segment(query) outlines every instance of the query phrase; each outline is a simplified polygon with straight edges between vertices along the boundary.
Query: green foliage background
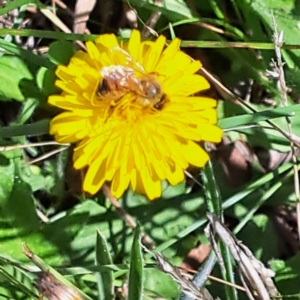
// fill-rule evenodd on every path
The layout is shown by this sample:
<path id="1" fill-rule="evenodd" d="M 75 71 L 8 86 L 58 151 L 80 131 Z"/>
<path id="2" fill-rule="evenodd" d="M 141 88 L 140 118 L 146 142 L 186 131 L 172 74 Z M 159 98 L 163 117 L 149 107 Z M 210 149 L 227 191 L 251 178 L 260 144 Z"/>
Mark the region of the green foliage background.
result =
<path id="1" fill-rule="evenodd" d="M 222 205 L 225 214 L 235 220 L 234 232 L 253 252 L 257 258 L 268 264 L 277 272 L 275 280 L 281 293 L 292 298 L 299 298 L 299 253 L 287 259 L 279 256 L 280 238 L 270 216 L 265 208 L 275 209 L 281 205 L 295 206 L 292 163 L 285 163 L 277 169 L 264 174 L 258 166 L 253 165 L 251 181 L 242 186 L 231 188 L 226 185 L 219 165 L 215 164 L 209 168 L 215 178 L 211 186 L 194 190 L 182 184 L 175 187 L 168 186 L 164 181 L 162 199 L 151 202 L 129 191 L 120 200 L 120 205 L 141 225 L 135 232 L 124 222 L 101 192 L 92 199 L 77 195 L 66 189 L 66 170 L 70 152 L 66 150 L 44 159 L 43 163 L 27 164 L 28 157 L 36 158 L 58 147 L 49 145 L 40 148 L 32 147 L 0 152 L 0 299 L 38 299 L 38 294 L 32 283 L 38 270 L 22 252 L 22 243 L 26 244 L 41 260 L 41 264 L 48 270 L 55 269 L 65 277 L 59 277 L 65 284 L 79 290 L 86 299 L 112 299 L 115 295 L 114 287 L 120 287 L 127 281 L 129 289 L 128 299 L 152 299 L 159 297 L 166 299 L 177 299 L 180 295 L 180 289 L 170 277 L 156 269 L 154 259 L 149 253 L 143 254 L 140 245 L 140 230 L 152 238 L 158 252 L 162 252 L 171 263 L 180 265 L 189 251 L 200 242 L 208 243 L 203 233 L 207 210 L 218 211 L 209 197 L 213 189 L 221 189 L 217 205 Z M 276 82 L 267 78 L 265 72 L 274 56 L 272 14 L 276 20 L 279 30 L 283 30 L 285 45 L 299 45 L 299 24 L 300 14 L 298 0 L 264 0 L 242 1 L 209 0 L 199 1 L 165 0 L 160 7 L 150 0 L 130 0 L 130 5 L 135 8 L 140 19 L 146 21 L 153 12 L 160 11 L 162 16 L 154 29 L 171 37 L 179 35 L 186 50 L 201 50 L 207 65 L 226 87 L 234 89 L 238 83 L 252 80 L 263 88 L 277 104 L 275 109 L 262 104 L 251 103 L 254 113 L 243 107 L 221 100 L 218 108 L 220 125 L 232 142 L 242 137 L 252 147 L 262 147 L 266 150 L 290 151 L 290 142 L 277 131 L 265 125 L 269 119 L 278 127 L 288 131 L 285 116 L 291 116 L 293 134 L 300 136 L 300 105 L 290 98 L 288 107 L 281 107 Z M 47 96 L 57 91 L 54 86 L 55 77 L 54 72 L 57 64 L 66 64 L 74 52 L 73 40 L 93 40 L 96 35 L 83 35 L 67 34 L 55 31 L 14 29 L 0 29 L 0 107 L 1 115 L 0 142 L 2 146 L 23 145 L 31 141 L 49 141 L 53 137 L 47 136 L 49 120 L 57 112 L 46 104 Z M 299 62 L 300 53 L 298 49 L 290 50 L 284 46 L 285 72 L 287 84 L 298 96 L 300 89 Z M 17 35 L 53 39 L 46 57 L 21 48 L 14 42 Z M 38 1 L 15 0 L 0 8 L 0 16 L 18 8 L 21 14 L 29 4 L 40 8 L 48 8 Z M 222 285 L 208 281 L 207 286 L 214 298 L 233 298 L 237 297 Z M 37 209 L 47 216 L 47 222 L 43 222 L 37 214 Z M 120 37 L 128 38 L 128 30 L 120 30 Z M 184 26 L 192 26 L 191 38 Z M 233 43 L 244 43 L 242 48 L 235 48 Z M 47 199 L 48 207 L 41 205 L 41 199 Z M 216 28 L 221 31 L 207 29 L 203 24 Z M 216 265 L 214 273 L 221 273 Z M 239 293 L 239 298 L 245 298 L 244 293 Z M 10 115 L 13 106 L 18 108 Z"/>

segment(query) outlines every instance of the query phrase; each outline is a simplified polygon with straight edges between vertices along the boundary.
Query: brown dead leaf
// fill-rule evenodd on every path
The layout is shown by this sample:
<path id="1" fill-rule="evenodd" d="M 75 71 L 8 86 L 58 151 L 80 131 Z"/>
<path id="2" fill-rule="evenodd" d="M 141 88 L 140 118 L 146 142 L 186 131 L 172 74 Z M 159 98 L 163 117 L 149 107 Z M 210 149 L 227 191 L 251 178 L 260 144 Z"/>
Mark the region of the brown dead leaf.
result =
<path id="1" fill-rule="evenodd" d="M 229 185 L 233 187 L 237 187 L 242 185 L 246 183 L 250 180 L 252 175 L 251 168 L 251 164 L 255 159 L 255 158 L 251 150 L 246 143 L 241 141 L 231 142 L 224 138 L 221 145 L 218 148 L 216 155 L 218 160 L 222 167 L 225 174 L 226 179 Z"/>
<path id="2" fill-rule="evenodd" d="M 205 244 L 201 244 L 196 248 L 192 249 L 188 254 L 181 266 L 184 269 L 188 269 L 197 270 L 201 265 L 205 259 L 206 259 L 209 254 L 210 250 L 210 246 Z"/>
<path id="3" fill-rule="evenodd" d="M 88 19 L 96 3 L 96 0 L 77 0 L 76 2 L 74 14 L 74 22 L 73 29 L 74 33 L 82 34 L 85 32 Z"/>
<path id="4" fill-rule="evenodd" d="M 279 257 L 286 258 L 292 257 L 299 251 L 299 247 L 297 227 L 297 220 L 296 211 L 294 207 L 289 206 L 281 206 L 274 210 L 269 211 L 269 215 L 274 225 L 276 231 L 279 237 Z"/>
<path id="5" fill-rule="evenodd" d="M 255 151 L 255 152 L 259 162 L 263 168 L 265 172 L 272 171 L 270 170 L 275 170 L 281 165 L 292 160 L 292 153 L 291 151 L 285 152 L 280 152 L 276 150 L 270 149 L 269 150 L 261 148 L 257 148 L 253 150 Z M 295 152 L 296 156 L 299 156 L 300 152 L 300 149 L 297 148 Z"/>

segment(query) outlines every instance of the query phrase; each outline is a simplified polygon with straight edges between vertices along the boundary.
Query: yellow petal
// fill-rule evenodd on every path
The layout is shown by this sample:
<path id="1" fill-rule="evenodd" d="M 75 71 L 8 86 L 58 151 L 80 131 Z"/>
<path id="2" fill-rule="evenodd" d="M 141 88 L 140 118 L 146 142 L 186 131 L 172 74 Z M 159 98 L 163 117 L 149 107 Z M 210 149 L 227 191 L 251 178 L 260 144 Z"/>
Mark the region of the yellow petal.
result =
<path id="1" fill-rule="evenodd" d="M 101 68 L 101 63 L 100 65 L 101 60 L 101 56 L 99 50 L 93 42 L 89 41 L 86 44 L 87 51 L 90 57 L 94 64 L 95 68 L 97 68 L 99 71 Z"/>
<path id="2" fill-rule="evenodd" d="M 88 120 L 81 117 L 68 112 L 65 112 L 58 115 L 55 118 L 54 117 L 50 123 L 50 134 L 57 134 L 61 136 L 73 136 L 73 140 L 78 140 L 77 134 L 80 133 L 81 138 L 87 135 L 88 135 L 89 132 L 87 124 Z"/>
<path id="3" fill-rule="evenodd" d="M 185 71 L 190 64 L 191 62 L 191 58 L 184 53 L 182 52 L 177 52 L 175 56 L 172 59 L 172 61 L 167 62 L 168 64 L 164 74 L 166 75 L 164 76 L 170 76 L 180 71 Z"/>
<path id="4" fill-rule="evenodd" d="M 195 143 L 191 141 L 190 141 L 186 144 L 182 144 L 182 151 L 184 155 L 187 160 L 191 165 L 199 167 L 203 167 L 209 159 L 209 157 L 207 153 L 198 145 Z"/>
<path id="5" fill-rule="evenodd" d="M 161 196 L 161 185 L 160 181 L 156 180 L 155 182 L 150 176 L 148 168 L 144 168 L 140 173 L 141 178 L 143 187 L 144 190 L 150 201 Z"/>
<path id="6" fill-rule="evenodd" d="M 102 34 L 104 35 L 100 35 L 97 39 L 96 37 L 95 43 L 100 45 L 104 45 L 107 49 L 117 47 L 119 46 L 118 41 L 115 35 L 113 34 Z"/>
<path id="7" fill-rule="evenodd" d="M 221 142 L 222 136 L 223 134 L 222 129 L 216 126 L 208 124 L 199 124 L 198 130 L 201 135 L 201 140 L 207 141 L 208 142 L 217 143 Z"/>
<path id="8" fill-rule="evenodd" d="M 162 52 L 165 45 L 166 39 L 165 37 L 161 35 L 152 45 L 149 49 L 144 60 L 144 67 L 147 72 L 152 73 L 150 72 L 155 72 L 155 69 L 160 57 Z"/>
<path id="9" fill-rule="evenodd" d="M 131 56 L 136 60 L 140 59 L 139 58 L 139 52 L 141 40 L 141 36 L 139 31 L 134 29 L 131 34 L 128 45 L 128 51 Z"/>
<path id="10" fill-rule="evenodd" d="M 83 183 L 83 187 L 84 191 L 88 192 L 93 195 L 94 194 L 101 188 L 105 181 L 105 171 L 106 161 L 103 161 L 98 159 L 94 161 L 88 169 Z"/>
<path id="11" fill-rule="evenodd" d="M 177 38 L 176 38 L 172 40 L 172 41 L 168 46 L 163 52 L 162 55 L 161 60 L 169 60 L 179 51 L 181 40 Z"/>
<path id="12" fill-rule="evenodd" d="M 112 181 L 111 190 L 112 195 L 116 197 L 116 198 L 120 198 L 126 189 L 128 188 L 130 180 L 130 174 L 124 172 L 124 170 L 126 167 L 124 162 L 115 174 L 115 175 Z"/>
<path id="13" fill-rule="evenodd" d="M 182 169 L 175 163 L 173 168 L 173 171 L 170 171 L 167 178 L 171 185 L 175 186 L 176 185 L 183 181 L 184 181 L 184 173 Z"/>
<path id="14" fill-rule="evenodd" d="M 197 75 L 185 75 L 187 76 L 182 76 L 179 80 L 175 81 L 172 85 L 167 87 L 166 92 L 167 94 L 179 96 L 188 96 L 204 90 L 208 89 L 210 86 L 208 82 L 203 76 Z"/>

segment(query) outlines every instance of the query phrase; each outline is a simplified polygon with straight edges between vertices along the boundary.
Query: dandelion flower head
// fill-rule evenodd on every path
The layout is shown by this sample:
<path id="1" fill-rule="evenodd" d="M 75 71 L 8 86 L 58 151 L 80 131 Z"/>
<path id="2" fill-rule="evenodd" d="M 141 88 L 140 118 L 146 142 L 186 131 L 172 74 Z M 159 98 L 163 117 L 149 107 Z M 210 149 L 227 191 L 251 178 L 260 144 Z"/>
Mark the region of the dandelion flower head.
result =
<path id="1" fill-rule="evenodd" d="M 64 111 L 54 117 L 50 125 L 50 132 L 59 143 L 76 143 L 73 157 L 75 169 L 87 169 L 82 189 L 94 195 L 105 182 L 111 182 L 111 193 L 118 199 L 129 186 L 137 193 L 145 194 L 150 200 L 161 196 L 161 180 L 167 180 L 172 186 L 184 181 L 184 171 L 189 165 L 203 167 L 210 157 L 200 145 L 199 141 L 220 142 L 222 131 L 217 127 L 216 100 L 207 97 L 194 95 L 209 88 L 207 80 L 196 73 L 201 67 L 200 61 L 194 61 L 180 49 L 180 40 L 176 38 L 167 46 L 165 36 L 160 36 L 154 41 L 141 41 L 140 32 L 134 29 L 127 43 L 119 42 L 114 34 L 102 34 L 93 42 L 86 42 L 87 51 L 77 51 L 67 66 L 59 65 L 56 72 L 58 79 L 55 84 L 63 91 L 60 95 L 51 95 L 47 101 L 52 105 L 60 108 Z"/>

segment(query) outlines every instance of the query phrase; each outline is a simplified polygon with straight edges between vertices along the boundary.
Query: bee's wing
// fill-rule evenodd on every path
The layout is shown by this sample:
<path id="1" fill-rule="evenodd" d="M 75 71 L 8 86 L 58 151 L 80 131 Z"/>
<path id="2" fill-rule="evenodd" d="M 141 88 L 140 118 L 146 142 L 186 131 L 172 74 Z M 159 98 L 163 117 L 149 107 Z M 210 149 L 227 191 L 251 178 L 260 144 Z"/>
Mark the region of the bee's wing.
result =
<path id="1" fill-rule="evenodd" d="M 144 74 L 145 74 L 145 71 L 141 64 L 137 61 L 125 50 L 120 47 L 114 47 L 110 49 L 111 54 L 111 58 L 113 62 L 114 65 L 119 65 L 124 66 L 128 68 L 130 68 L 139 73 Z"/>

